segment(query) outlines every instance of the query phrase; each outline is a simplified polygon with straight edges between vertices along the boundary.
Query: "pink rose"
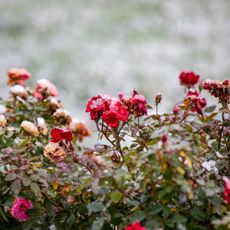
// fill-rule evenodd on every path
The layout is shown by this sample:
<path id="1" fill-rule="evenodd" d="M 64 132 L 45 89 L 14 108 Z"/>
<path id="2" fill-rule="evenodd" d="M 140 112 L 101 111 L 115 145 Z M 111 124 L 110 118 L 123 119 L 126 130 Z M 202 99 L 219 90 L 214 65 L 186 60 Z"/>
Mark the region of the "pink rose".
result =
<path id="1" fill-rule="evenodd" d="M 139 221 L 136 221 L 126 227 L 125 230 L 147 230 L 147 228 L 143 227 Z"/>
<path id="2" fill-rule="evenodd" d="M 8 74 L 8 85 L 21 85 L 25 86 L 25 81 L 29 79 L 31 76 L 31 74 L 25 69 L 13 68 L 9 70 L 7 74 Z"/>
<path id="3" fill-rule="evenodd" d="M 223 192 L 224 199 L 227 204 L 230 204 L 230 181 L 227 177 L 223 177 L 224 185 L 224 194 Z"/>
<path id="4" fill-rule="evenodd" d="M 16 219 L 20 221 L 26 221 L 30 220 L 31 216 L 27 214 L 27 210 L 33 208 L 32 202 L 31 201 L 24 198 L 16 198 L 10 210 L 12 216 Z"/>
<path id="5" fill-rule="evenodd" d="M 58 94 L 58 92 L 56 86 L 49 81 L 50 80 L 44 79 L 42 79 L 38 81 L 37 84 L 36 88 L 35 88 L 33 93 L 34 97 L 35 97 L 39 100 L 41 100 L 50 96 L 57 96 Z"/>

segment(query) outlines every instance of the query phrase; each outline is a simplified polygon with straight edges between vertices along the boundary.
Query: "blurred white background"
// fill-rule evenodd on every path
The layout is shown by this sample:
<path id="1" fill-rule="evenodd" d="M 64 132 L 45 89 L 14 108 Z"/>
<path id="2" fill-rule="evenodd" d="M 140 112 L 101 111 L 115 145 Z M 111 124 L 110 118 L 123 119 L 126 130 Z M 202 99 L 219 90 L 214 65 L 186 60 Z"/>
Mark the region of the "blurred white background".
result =
<path id="1" fill-rule="evenodd" d="M 19 0 L 0 0 L 0 90 L 2 95 L 6 96 L 8 90 L 6 86 L 6 72 L 11 67 L 25 67 L 32 73 L 33 77 L 29 82 L 31 86 L 40 78 L 48 78 L 59 87 L 60 97 L 64 102 L 65 106 L 73 115 L 81 118 L 88 117 L 84 112 L 86 101 L 93 95 L 100 93 L 108 93 L 115 96 L 120 91 L 130 93 L 135 87 L 153 103 L 153 96 L 160 92 L 164 95 L 161 110 L 170 109 L 173 103 L 181 99 L 183 91 L 178 82 L 178 76 L 181 70 L 193 70 L 200 74 L 202 78 L 219 79 L 229 79 L 230 67 L 230 0 L 224 0 L 137 0 Z"/>

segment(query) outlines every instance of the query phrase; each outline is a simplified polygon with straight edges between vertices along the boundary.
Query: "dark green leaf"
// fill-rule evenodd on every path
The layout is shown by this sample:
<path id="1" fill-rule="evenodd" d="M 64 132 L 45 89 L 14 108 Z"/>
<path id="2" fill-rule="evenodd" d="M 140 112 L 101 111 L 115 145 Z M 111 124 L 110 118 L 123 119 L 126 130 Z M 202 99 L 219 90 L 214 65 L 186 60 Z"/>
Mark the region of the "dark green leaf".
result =
<path id="1" fill-rule="evenodd" d="M 5 178 L 5 181 L 12 181 L 16 179 L 17 178 L 17 174 L 13 173 L 8 174 Z"/>

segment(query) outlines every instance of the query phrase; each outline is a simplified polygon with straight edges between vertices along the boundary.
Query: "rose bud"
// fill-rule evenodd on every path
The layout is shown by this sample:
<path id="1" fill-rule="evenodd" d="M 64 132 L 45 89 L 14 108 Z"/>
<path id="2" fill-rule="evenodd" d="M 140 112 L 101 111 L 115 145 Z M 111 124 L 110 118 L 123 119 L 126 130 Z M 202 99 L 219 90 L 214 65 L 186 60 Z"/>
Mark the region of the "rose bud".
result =
<path id="1" fill-rule="evenodd" d="M 178 105 L 176 105 L 174 106 L 172 111 L 174 115 L 178 115 L 180 111 L 180 109 Z"/>
<path id="2" fill-rule="evenodd" d="M 162 95 L 161 94 L 157 94 L 155 98 L 155 103 L 156 105 L 160 104 L 162 99 Z"/>
<path id="3" fill-rule="evenodd" d="M 165 144 L 168 140 L 168 136 L 165 134 L 164 133 L 161 137 L 161 141 Z"/>

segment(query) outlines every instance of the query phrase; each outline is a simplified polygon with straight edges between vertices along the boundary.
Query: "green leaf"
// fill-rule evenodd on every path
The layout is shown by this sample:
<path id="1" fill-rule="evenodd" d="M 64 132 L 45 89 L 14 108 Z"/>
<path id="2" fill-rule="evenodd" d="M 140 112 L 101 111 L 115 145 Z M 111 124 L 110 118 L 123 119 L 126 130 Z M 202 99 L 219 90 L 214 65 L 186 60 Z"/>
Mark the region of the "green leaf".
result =
<path id="1" fill-rule="evenodd" d="M 16 180 L 15 180 L 11 186 L 11 189 L 12 191 L 15 195 L 16 196 L 20 193 L 21 187 L 22 186 L 20 180 L 18 179 Z"/>
<path id="2" fill-rule="evenodd" d="M 17 174 L 13 173 L 8 174 L 5 178 L 5 181 L 12 181 L 16 179 L 17 178 Z"/>
<path id="3" fill-rule="evenodd" d="M 163 209 L 163 206 L 161 204 L 157 204 L 153 207 L 151 207 L 151 212 L 150 210 L 151 215 L 155 216 L 156 215 L 160 213 Z"/>
<path id="4" fill-rule="evenodd" d="M 70 227 L 74 225 L 73 224 L 76 222 L 76 218 L 74 214 L 71 214 L 69 218 L 67 219 L 67 223 Z"/>
<path id="5" fill-rule="evenodd" d="M 135 215 L 131 217 L 130 221 L 132 222 L 137 221 L 141 221 L 145 219 L 146 217 L 146 213 L 143 211 L 139 211 L 139 212 L 135 214 Z"/>
<path id="6" fill-rule="evenodd" d="M 215 206 L 218 211 L 220 211 L 221 210 L 222 200 L 220 197 L 215 196 L 211 199 L 211 203 Z"/>
<path id="7" fill-rule="evenodd" d="M 36 198 L 40 200 L 41 198 L 41 194 L 40 187 L 35 183 L 31 183 L 30 186 L 31 190 L 34 194 Z"/>
<path id="8" fill-rule="evenodd" d="M 31 184 L 31 180 L 27 177 L 24 176 L 22 179 L 23 186 L 29 186 Z"/>
<path id="9" fill-rule="evenodd" d="M 101 202 L 94 202 L 92 203 L 87 205 L 88 211 L 90 216 L 92 213 L 93 213 L 102 211 L 104 207 L 103 203 Z"/>
<path id="10" fill-rule="evenodd" d="M 110 193 L 110 197 L 113 202 L 116 203 L 117 203 L 122 199 L 123 195 L 121 192 L 117 191 Z"/>
<path id="11" fill-rule="evenodd" d="M 216 108 L 216 106 L 214 105 L 207 107 L 204 109 L 204 112 L 209 113 L 213 112 Z"/>
<path id="12" fill-rule="evenodd" d="M 199 209 L 197 208 L 193 208 L 191 211 L 192 216 L 195 220 L 202 221 L 205 217 L 204 213 Z"/>
<path id="13" fill-rule="evenodd" d="M 91 229 L 92 230 L 101 230 L 103 227 L 105 219 L 103 218 L 99 218 L 99 219 L 94 221 L 92 226 Z"/>
<path id="14" fill-rule="evenodd" d="M 200 120 L 205 123 L 205 122 L 209 122 L 210 121 L 218 114 L 218 112 L 214 112 L 212 113 L 208 116 L 201 117 Z"/>

